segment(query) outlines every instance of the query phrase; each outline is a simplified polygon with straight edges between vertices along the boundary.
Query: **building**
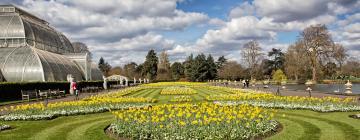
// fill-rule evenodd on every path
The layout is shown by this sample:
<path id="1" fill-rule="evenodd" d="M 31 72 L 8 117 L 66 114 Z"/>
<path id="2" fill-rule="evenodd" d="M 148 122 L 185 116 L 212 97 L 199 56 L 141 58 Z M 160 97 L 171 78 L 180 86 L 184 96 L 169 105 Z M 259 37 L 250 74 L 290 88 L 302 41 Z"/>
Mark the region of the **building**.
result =
<path id="1" fill-rule="evenodd" d="M 49 25 L 49 23 L 23 10 L 11 5 L 0 5 L 0 81 L 17 82 L 44 81 L 66 81 L 69 74 L 71 74 L 77 81 L 88 80 L 102 80 L 102 74 L 95 63 L 91 62 L 91 59 L 88 53 L 75 53 L 73 46 L 66 36 Z"/>

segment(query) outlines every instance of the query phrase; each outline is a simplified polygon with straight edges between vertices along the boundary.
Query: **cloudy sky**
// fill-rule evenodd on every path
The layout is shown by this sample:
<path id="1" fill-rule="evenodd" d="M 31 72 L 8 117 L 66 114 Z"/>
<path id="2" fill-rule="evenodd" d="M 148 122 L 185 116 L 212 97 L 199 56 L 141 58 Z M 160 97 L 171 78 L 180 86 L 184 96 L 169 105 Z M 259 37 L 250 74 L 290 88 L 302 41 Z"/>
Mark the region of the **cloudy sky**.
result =
<path id="1" fill-rule="evenodd" d="M 191 53 L 210 53 L 215 56 L 225 55 L 229 59 L 241 62 L 240 51 L 244 43 L 250 40 L 256 40 L 260 42 L 262 48 L 266 51 L 272 48 L 280 48 L 284 50 L 297 39 L 300 31 L 309 25 L 318 24 L 326 24 L 330 31 L 335 42 L 343 44 L 351 56 L 360 56 L 360 1 L 356 0 L 309 0 L 305 2 L 301 0 L 255 0 L 251 1 L 231 0 L 106 0 L 102 1 L 96 0 L 52 0 L 48 1 L 36 0 L 2 0 L 0 4 L 14 4 L 46 20 L 54 27 L 68 36 L 71 41 L 78 41 L 86 43 L 92 52 L 96 61 L 102 56 L 113 65 L 123 65 L 132 61 L 142 63 L 148 50 L 153 49 L 157 51 L 167 50 L 172 61 L 181 61 Z"/>

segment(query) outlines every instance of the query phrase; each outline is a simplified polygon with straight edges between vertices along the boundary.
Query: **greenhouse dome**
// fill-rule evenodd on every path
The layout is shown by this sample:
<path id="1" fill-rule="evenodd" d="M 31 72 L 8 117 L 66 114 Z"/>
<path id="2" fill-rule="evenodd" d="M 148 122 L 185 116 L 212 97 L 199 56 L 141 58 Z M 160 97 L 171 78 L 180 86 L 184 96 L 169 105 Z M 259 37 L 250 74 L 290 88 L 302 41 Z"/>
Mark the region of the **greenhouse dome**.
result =
<path id="1" fill-rule="evenodd" d="M 102 80 L 102 74 L 92 62 L 88 53 L 75 53 L 72 45 L 65 35 L 57 31 L 45 21 L 23 10 L 11 5 L 0 5 L 0 81 L 16 82 L 29 81 L 67 81 L 67 75 L 71 74 L 77 81 L 86 80 Z"/>

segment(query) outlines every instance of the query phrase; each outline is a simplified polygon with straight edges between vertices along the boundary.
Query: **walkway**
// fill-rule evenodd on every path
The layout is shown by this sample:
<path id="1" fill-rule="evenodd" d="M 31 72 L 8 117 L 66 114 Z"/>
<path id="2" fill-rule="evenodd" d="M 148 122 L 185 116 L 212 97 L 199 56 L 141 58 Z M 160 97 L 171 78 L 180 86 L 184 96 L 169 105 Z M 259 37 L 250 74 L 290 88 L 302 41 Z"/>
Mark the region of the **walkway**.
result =
<path id="1" fill-rule="evenodd" d="M 305 90 L 296 90 L 298 91 L 287 89 L 281 89 L 280 87 L 280 94 L 283 96 L 309 96 L 309 92 L 304 89 Z M 311 94 L 312 97 L 320 97 L 318 98 L 325 97 L 337 97 L 341 98 L 352 97 L 357 97 L 355 96 L 349 96 L 343 95 L 329 94 L 317 91 L 312 91 Z M 250 86 L 249 89 L 255 89 L 257 90 L 269 92 L 276 93 L 277 89 L 277 86 L 271 85 L 270 84 L 269 88 L 263 88 L 262 85 L 258 85 L 254 87 Z M 241 85 L 237 85 L 237 86 L 230 84 L 229 83 L 228 87 L 239 88 L 243 88 L 243 86 Z M 222 84 L 221 84 L 220 86 L 226 86 Z M 213 83 L 212 85 L 214 85 Z"/>
<path id="2" fill-rule="evenodd" d="M 103 90 L 99 92 L 85 93 L 80 93 L 79 96 L 79 100 L 90 96 L 101 94 L 103 94 L 115 91 L 125 89 L 123 88 L 119 88 L 117 89 Z M 13 103 L 2 105 L 0 105 L 0 109 L 7 108 L 11 107 L 9 106 L 14 106 L 26 104 L 43 103 L 46 101 L 44 100 L 37 100 L 28 102 L 27 101 L 14 103 Z M 66 95 L 66 97 L 56 98 L 48 99 L 48 103 L 60 102 L 67 101 L 73 101 L 75 100 L 75 96 L 73 95 Z M 0 112 L 0 116 L 1 114 L 3 112 Z"/>

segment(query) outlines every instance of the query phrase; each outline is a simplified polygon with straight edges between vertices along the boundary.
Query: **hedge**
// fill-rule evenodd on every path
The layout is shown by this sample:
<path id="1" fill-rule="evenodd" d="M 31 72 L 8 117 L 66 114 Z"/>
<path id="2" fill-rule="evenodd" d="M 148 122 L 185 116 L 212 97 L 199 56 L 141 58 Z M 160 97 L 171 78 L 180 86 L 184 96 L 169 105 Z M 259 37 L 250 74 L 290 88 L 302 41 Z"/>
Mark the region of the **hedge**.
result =
<path id="1" fill-rule="evenodd" d="M 0 101 L 8 101 L 21 100 L 21 90 L 46 90 L 50 89 L 54 90 L 58 89 L 61 90 L 65 90 L 67 94 L 68 94 L 70 86 L 70 82 L 0 82 Z M 103 87 L 103 81 L 82 81 L 77 83 L 78 89 L 81 89 L 87 87 Z M 114 81 L 109 81 L 107 86 L 118 84 L 118 82 Z M 133 81 L 129 81 L 129 84 L 134 82 Z"/>

